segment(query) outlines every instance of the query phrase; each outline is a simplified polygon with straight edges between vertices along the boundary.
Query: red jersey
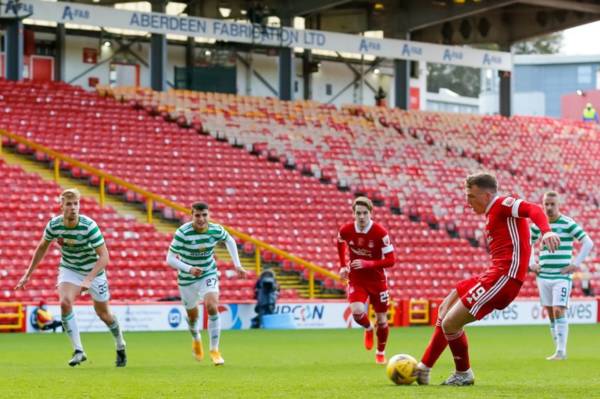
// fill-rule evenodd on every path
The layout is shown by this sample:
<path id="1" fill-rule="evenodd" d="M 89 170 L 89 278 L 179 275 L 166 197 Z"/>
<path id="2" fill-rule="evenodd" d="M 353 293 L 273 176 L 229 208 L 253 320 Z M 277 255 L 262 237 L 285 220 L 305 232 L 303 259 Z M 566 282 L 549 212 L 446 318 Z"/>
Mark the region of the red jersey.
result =
<path id="1" fill-rule="evenodd" d="M 356 259 L 375 261 L 383 259 L 386 254 L 395 251 L 385 228 L 376 222 L 371 221 L 364 230 L 360 231 L 354 222 L 347 223 L 341 227 L 338 233 L 338 243 L 346 243 L 349 249 L 350 260 L 348 264 Z M 386 276 L 383 267 L 369 267 L 360 269 L 350 269 L 349 278 L 350 282 L 364 281 L 385 280 Z M 345 264 L 340 267 L 348 266 Z"/>
<path id="2" fill-rule="evenodd" d="M 522 282 L 525 278 L 528 268 L 531 253 L 530 232 L 529 224 L 526 218 L 530 218 L 540 229 L 542 234 L 551 231 L 547 218 L 543 211 L 538 205 L 508 196 L 497 196 L 491 201 L 486 211 L 486 225 L 485 230 L 486 238 L 491 254 L 492 266 L 483 274 L 487 276 L 495 276 L 506 275 Z"/>

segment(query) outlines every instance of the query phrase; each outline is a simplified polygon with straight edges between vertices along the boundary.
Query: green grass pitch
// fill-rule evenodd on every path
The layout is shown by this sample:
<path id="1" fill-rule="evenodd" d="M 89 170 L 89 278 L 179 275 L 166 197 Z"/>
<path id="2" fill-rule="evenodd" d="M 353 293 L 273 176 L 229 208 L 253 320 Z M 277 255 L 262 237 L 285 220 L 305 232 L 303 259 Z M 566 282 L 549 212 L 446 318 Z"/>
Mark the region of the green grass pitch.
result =
<path id="1" fill-rule="evenodd" d="M 472 398 L 585 398 L 600 397 L 600 325 L 571 326 L 569 341 L 569 360 L 562 362 L 549 362 L 544 359 L 553 350 L 548 327 L 481 327 L 468 329 L 472 364 L 476 377 L 476 385 L 472 387 L 442 387 L 438 384 L 452 371 L 451 359 L 447 350 L 432 372 L 432 386 L 396 386 L 387 380 L 383 366 L 374 364 L 374 353 L 362 349 L 362 330 L 224 331 L 221 340 L 222 353 L 227 363 L 222 367 L 213 367 L 207 357 L 203 362 L 193 361 L 189 334 L 181 332 L 145 333 L 127 333 L 129 364 L 124 370 L 114 368 L 114 345 L 109 333 L 82 334 L 82 338 L 89 360 L 76 368 L 66 366 L 71 350 L 66 336 L 62 334 L 0 334 L 0 398 L 234 398 Z M 431 327 L 416 328 L 396 328 L 391 330 L 387 354 L 408 353 L 418 358 L 429 340 Z M 203 336 L 206 349 L 206 332 Z"/>

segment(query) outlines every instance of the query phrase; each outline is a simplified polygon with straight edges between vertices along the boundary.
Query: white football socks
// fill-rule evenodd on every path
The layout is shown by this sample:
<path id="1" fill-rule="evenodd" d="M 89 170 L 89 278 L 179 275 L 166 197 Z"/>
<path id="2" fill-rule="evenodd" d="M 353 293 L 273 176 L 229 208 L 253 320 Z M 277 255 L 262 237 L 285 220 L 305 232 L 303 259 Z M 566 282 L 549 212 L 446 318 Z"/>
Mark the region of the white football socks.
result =
<path id="1" fill-rule="evenodd" d="M 72 312 L 67 315 L 61 316 L 64 331 L 67 332 L 73 348 L 74 350 L 83 351 L 80 335 L 76 322 L 74 313 Z"/>
<path id="2" fill-rule="evenodd" d="M 555 321 L 554 320 L 550 320 L 550 328 L 552 337 L 555 347 L 557 346 L 557 338 Z"/>
<path id="3" fill-rule="evenodd" d="M 555 319 L 555 326 L 557 338 L 557 351 L 566 356 L 566 349 L 568 336 L 568 332 L 569 328 L 568 321 L 566 317 L 563 317 Z"/>
<path id="4" fill-rule="evenodd" d="M 110 326 L 109 324 L 108 327 L 112 334 L 115 339 L 116 346 L 117 350 L 121 350 L 125 349 L 126 344 L 124 339 L 123 336 L 121 328 L 115 315 L 113 313 L 112 318 L 113 316 L 113 322 Z"/>
<path id="5" fill-rule="evenodd" d="M 220 319 L 218 314 L 214 315 L 208 315 L 208 330 L 210 338 L 210 351 L 218 350 L 219 346 L 220 332 Z"/>
<path id="6" fill-rule="evenodd" d="M 186 318 L 188 324 L 189 330 L 194 340 L 197 341 L 201 340 L 201 337 L 199 329 L 199 321 L 197 317 L 193 324 L 190 320 L 190 318 Z"/>

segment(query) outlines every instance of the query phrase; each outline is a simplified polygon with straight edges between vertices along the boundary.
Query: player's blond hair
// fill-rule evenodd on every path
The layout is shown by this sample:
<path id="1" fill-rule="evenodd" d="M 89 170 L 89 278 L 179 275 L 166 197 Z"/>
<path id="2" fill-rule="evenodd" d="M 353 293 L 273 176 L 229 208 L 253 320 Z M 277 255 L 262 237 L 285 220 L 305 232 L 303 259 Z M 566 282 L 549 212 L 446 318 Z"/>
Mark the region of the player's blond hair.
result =
<path id="1" fill-rule="evenodd" d="M 476 186 L 480 188 L 485 190 L 489 190 L 495 193 L 498 188 L 498 184 L 496 178 L 493 174 L 482 172 L 483 173 L 478 173 L 467 176 L 465 183 L 466 188 L 470 188 Z"/>
<path id="2" fill-rule="evenodd" d="M 355 211 L 356 206 L 360 205 L 364 206 L 371 212 L 373 208 L 373 205 L 370 199 L 364 196 L 361 196 L 356 198 L 353 202 L 352 206 L 352 210 Z"/>
<path id="3" fill-rule="evenodd" d="M 59 197 L 59 201 L 62 203 L 65 199 L 74 199 L 79 201 L 81 197 L 80 191 L 75 188 L 70 188 L 65 190 L 61 193 Z"/>

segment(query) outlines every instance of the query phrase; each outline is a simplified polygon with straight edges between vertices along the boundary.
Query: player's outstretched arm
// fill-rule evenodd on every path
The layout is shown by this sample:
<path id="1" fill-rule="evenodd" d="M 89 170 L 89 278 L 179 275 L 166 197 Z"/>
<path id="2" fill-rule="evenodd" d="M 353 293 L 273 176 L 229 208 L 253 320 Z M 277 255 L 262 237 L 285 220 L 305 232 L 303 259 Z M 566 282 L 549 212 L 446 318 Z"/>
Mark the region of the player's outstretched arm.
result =
<path id="1" fill-rule="evenodd" d="M 105 243 L 97 247 L 95 250 L 99 257 L 91 271 L 87 274 L 81 285 L 82 291 L 89 289 L 93 280 L 101 271 L 105 269 L 109 262 L 109 254 Z"/>
<path id="2" fill-rule="evenodd" d="M 242 267 L 237 248 L 237 245 L 234 239 L 229 235 L 225 241 L 225 245 L 233 262 L 239 277 L 247 277 L 247 271 Z"/>
<path id="3" fill-rule="evenodd" d="M 33 272 L 38 265 L 42 260 L 47 252 L 51 242 L 46 240 L 42 238 L 37 247 L 34 253 L 29 266 L 25 273 L 19 281 L 15 287 L 16 290 L 23 289 L 29 280 Z"/>
<path id="4" fill-rule="evenodd" d="M 511 212 L 513 217 L 529 218 L 539 228 L 542 235 L 542 245 L 546 246 L 551 253 L 557 250 L 560 244 L 560 239 L 558 235 L 552 232 L 547 217 L 541 207 L 536 204 L 520 200 L 516 200 L 512 206 Z"/>

